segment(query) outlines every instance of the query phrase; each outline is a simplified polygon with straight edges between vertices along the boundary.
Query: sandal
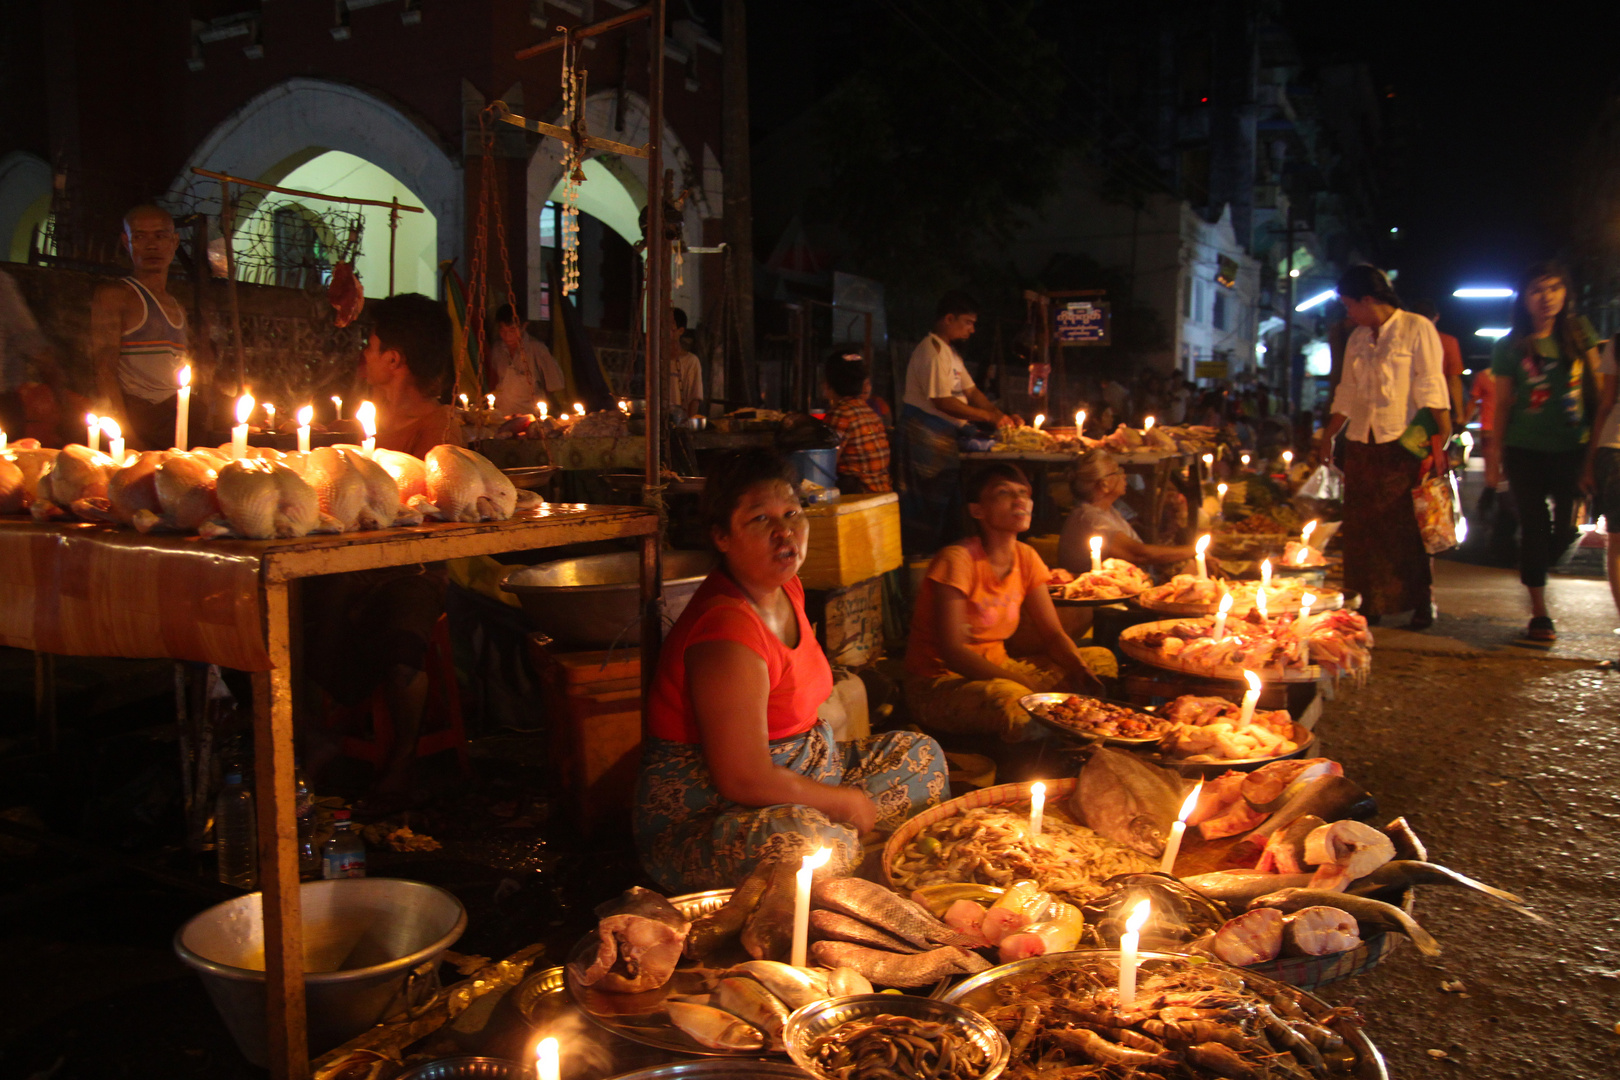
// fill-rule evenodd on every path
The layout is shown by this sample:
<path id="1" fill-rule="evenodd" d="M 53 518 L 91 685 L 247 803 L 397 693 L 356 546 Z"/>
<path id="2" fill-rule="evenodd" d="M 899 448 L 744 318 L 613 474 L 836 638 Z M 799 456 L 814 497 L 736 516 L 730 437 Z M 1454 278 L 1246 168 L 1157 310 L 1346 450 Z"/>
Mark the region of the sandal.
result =
<path id="1" fill-rule="evenodd" d="M 1557 641 L 1557 636 L 1553 621 L 1548 616 L 1536 616 L 1529 621 L 1526 637 L 1532 641 L 1551 643 Z"/>

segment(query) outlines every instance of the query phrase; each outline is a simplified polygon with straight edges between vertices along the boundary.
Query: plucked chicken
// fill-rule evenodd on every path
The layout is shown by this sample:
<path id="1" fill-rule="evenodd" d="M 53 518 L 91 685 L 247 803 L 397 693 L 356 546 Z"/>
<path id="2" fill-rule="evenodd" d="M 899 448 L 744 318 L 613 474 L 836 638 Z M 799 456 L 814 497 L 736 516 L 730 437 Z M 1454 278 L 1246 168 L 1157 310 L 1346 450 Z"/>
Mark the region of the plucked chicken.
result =
<path id="1" fill-rule="evenodd" d="M 456 446 L 440 445 L 429 451 L 426 460 L 426 480 L 429 496 L 446 521 L 469 522 L 504 520 L 512 517 L 518 502 L 517 488 L 492 462 L 480 455 Z"/>
<path id="2" fill-rule="evenodd" d="M 155 514 L 149 510 L 138 510 L 132 516 L 132 525 L 144 534 L 156 531 L 196 532 L 203 523 L 218 512 L 216 472 L 206 455 L 174 452 L 168 455 L 157 469 L 155 485 L 162 514 Z"/>
<path id="3" fill-rule="evenodd" d="M 423 519 L 440 517 L 440 510 L 429 498 L 427 488 L 426 465 L 423 460 L 407 453 L 379 448 L 372 457 L 395 481 L 401 506 L 420 515 Z"/>
<path id="4" fill-rule="evenodd" d="M 332 447 L 320 447 L 311 451 L 302 461 L 302 477 L 315 491 L 321 512 L 335 518 L 344 532 L 355 531 L 359 526 L 360 518 L 367 505 L 368 492 L 365 477 L 351 466 L 341 451 Z"/>
<path id="5" fill-rule="evenodd" d="M 252 539 L 289 538 L 301 537 L 319 529 L 323 522 L 315 492 L 295 471 L 279 462 L 264 460 L 238 460 L 224 467 L 218 474 L 217 493 L 223 519 L 205 522 L 199 531 L 203 537 L 237 536 Z M 336 520 L 326 519 L 330 532 L 339 530 Z"/>
<path id="6" fill-rule="evenodd" d="M 82 499 L 105 498 L 110 475 L 117 467 L 111 457 L 79 444 L 71 444 L 57 454 L 49 470 L 40 478 L 37 496 L 29 510 L 35 519 L 41 521 L 63 516 L 72 511 L 73 504 Z"/>

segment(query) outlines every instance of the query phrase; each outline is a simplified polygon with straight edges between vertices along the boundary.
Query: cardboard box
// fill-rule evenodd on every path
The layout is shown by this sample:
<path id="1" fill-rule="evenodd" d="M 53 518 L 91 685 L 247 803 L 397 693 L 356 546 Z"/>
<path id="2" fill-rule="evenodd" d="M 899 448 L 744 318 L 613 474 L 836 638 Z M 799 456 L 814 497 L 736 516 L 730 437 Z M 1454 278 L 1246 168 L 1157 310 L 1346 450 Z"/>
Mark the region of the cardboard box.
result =
<path id="1" fill-rule="evenodd" d="M 856 668 L 877 659 L 883 652 L 883 594 L 881 578 L 873 578 L 844 588 L 808 591 L 806 597 L 807 616 L 817 628 L 817 635 L 831 664 Z"/>
<path id="2" fill-rule="evenodd" d="M 902 565 L 901 533 L 897 493 L 847 496 L 835 502 L 805 508 L 810 524 L 809 549 L 799 576 L 807 589 L 837 589 L 875 578 Z"/>

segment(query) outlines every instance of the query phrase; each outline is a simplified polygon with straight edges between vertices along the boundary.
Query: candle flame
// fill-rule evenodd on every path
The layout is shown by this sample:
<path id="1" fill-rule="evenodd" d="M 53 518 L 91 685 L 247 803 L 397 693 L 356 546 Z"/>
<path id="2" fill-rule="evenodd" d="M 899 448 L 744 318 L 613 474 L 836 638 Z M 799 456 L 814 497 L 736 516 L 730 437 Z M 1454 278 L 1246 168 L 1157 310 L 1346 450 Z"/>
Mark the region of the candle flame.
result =
<path id="1" fill-rule="evenodd" d="M 1264 619 L 1268 616 L 1266 591 L 1265 593 L 1263 585 L 1261 590 L 1257 590 L 1255 600 L 1255 607 L 1262 619 Z"/>
<path id="2" fill-rule="evenodd" d="M 235 412 L 238 425 L 247 424 L 255 406 L 255 401 L 251 393 L 245 393 L 238 399 Z"/>
<path id="3" fill-rule="evenodd" d="M 1075 418 L 1077 434 L 1079 434 L 1084 425 L 1085 419 L 1087 414 L 1085 410 L 1080 410 L 1075 413 Z"/>
<path id="4" fill-rule="evenodd" d="M 1046 789 L 1046 785 L 1041 781 L 1036 781 L 1031 786 L 1030 791 L 1032 800 L 1040 799 L 1044 799 Z"/>
<path id="5" fill-rule="evenodd" d="M 99 426 L 99 417 L 93 413 L 87 413 L 85 417 L 87 428 L 94 428 Z"/>
<path id="6" fill-rule="evenodd" d="M 1306 523 L 1302 530 L 1302 535 L 1301 537 L 1302 543 L 1308 543 L 1311 536 L 1317 527 L 1318 523 L 1316 519 L 1312 519 Z"/>
<path id="7" fill-rule="evenodd" d="M 487 408 L 493 410 L 495 403 L 495 394 L 485 394 L 486 400 Z"/>
<path id="8" fill-rule="evenodd" d="M 276 408 L 273 403 L 265 402 L 262 406 L 270 423 L 274 423 Z"/>
<path id="9" fill-rule="evenodd" d="M 558 1038 L 547 1036 L 536 1045 L 536 1072 L 537 1080 L 557 1080 L 560 1074 L 560 1051 Z"/>
<path id="10" fill-rule="evenodd" d="M 1211 453 L 1207 453 L 1202 456 L 1202 461 L 1206 467 L 1212 466 L 1214 462 L 1214 455 Z"/>
<path id="11" fill-rule="evenodd" d="M 585 408 L 583 404 L 575 401 L 574 406 L 575 413 L 579 416 L 585 416 Z"/>
<path id="12" fill-rule="evenodd" d="M 1226 494 L 1229 489 L 1229 485 L 1223 482 L 1217 484 L 1217 491 L 1219 500 L 1224 503 Z"/>
<path id="13" fill-rule="evenodd" d="M 543 401 L 537 403 L 539 410 L 539 416 L 541 420 L 547 419 L 548 413 L 548 409 L 547 404 Z"/>
<path id="14" fill-rule="evenodd" d="M 1301 566 L 1304 566 L 1308 557 L 1309 547 L 1302 543 L 1296 553 L 1296 563 Z"/>
<path id="15" fill-rule="evenodd" d="M 1200 536 L 1195 545 L 1196 554 L 1203 555 L 1207 552 L 1211 539 L 1210 534 L 1205 534 Z"/>
<path id="16" fill-rule="evenodd" d="M 1305 592 L 1301 597 L 1302 609 L 1307 610 L 1313 606 L 1317 598 L 1313 593 Z"/>
<path id="17" fill-rule="evenodd" d="M 1184 801 L 1179 812 L 1178 820 L 1185 823 L 1195 808 L 1200 796 L 1204 782 L 1201 778 Z"/>
<path id="18" fill-rule="evenodd" d="M 121 437 L 121 428 L 117 421 L 110 417 L 101 417 L 99 420 L 99 426 L 102 432 L 110 439 L 117 439 Z"/>
<path id="19" fill-rule="evenodd" d="M 814 853 L 803 857 L 802 870 L 814 870 L 825 866 L 830 859 L 832 852 L 830 848 L 823 846 Z"/>
<path id="20" fill-rule="evenodd" d="M 1246 452 L 1240 455 L 1240 461 L 1243 467 L 1249 466 L 1251 459 L 1251 455 Z"/>
<path id="21" fill-rule="evenodd" d="M 1152 416 L 1146 416 L 1144 419 L 1144 433 L 1151 431 L 1155 422 L 1155 418 Z"/>
<path id="22" fill-rule="evenodd" d="M 1218 607 L 1219 612 L 1223 614 L 1231 613 L 1233 605 L 1233 598 L 1232 594 L 1228 592 L 1222 596 Z"/>
<path id="23" fill-rule="evenodd" d="M 192 367 L 188 364 L 180 368 L 177 374 L 177 385 L 183 388 L 189 386 L 192 380 Z"/>
<path id="24" fill-rule="evenodd" d="M 1267 558 L 1262 561 L 1261 568 L 1262 586 L 1269 586 L 1270 580 L 1272 576 L 1272 565 L 1270 559 Z"/>
<path id="25" fill-rule="evenodd" d="M 621 399 L 618 403 L 618 407 L 620 411 L 628 415 L 630 411 L 630 407 L 627 400 Z"/>
<path id="26" fill-rule="evenodd" d="M 332 395 L 331 399 L 335 407 L 337 417 L 341 418 L 343 399 L 338 395 Z M 465 401 L 465 397 L 462 399 Z"/>
<path id="27" fill-rule="evenodd" d="M 1282 456 L 1286 465 L 1291 465 L 1294 455 L 1291 449 L 1283 452 Z"/>
<path id="28" fill-rule="evenodd" d="M 1263 683 L 1257 674 L 1250 670 L 1245 669 L 1243 673 L 1246 681 L 1251 691 L 1257 693 L 1262 689 Z"/>
<path id="29" fill-rule="evenodd" d="M 1145 897 L 1134 907 L 1126 923 L 1126 933 L 1139 934 L 1142 928 L 1147 922 L 1151 915 L 1151 900 Z"/>
<path id="30" fill-rule="evenodd" d="M 304 427 L 310 427 L 313 417 L 313 407 L 309 405 L 305 405 L 297 410 L 296 418 L 299 426 Z"/>
<path id="31" fill-rule="evenodd" d="M 356 411 L 355 418 L 360 424 L 366 438 L 374 438 L 376 433 L 376 410 L 374 404 L 369 401 L 362 401 Z"/>
<path id="32" fill-rule="evenodd" d="M 1045 420 L 1044 414 L 1036 414 L 1036 415 L 1033 421 L 1033 427 L 1038 430 L 1041 427 Z"/>
<path id="33" fill-rule="evenodd" d="M 467 409 L 469 402 L 469 398 L 467 394 L 463 393 L 459 395 L 459 397 L 463 409 Z"/>

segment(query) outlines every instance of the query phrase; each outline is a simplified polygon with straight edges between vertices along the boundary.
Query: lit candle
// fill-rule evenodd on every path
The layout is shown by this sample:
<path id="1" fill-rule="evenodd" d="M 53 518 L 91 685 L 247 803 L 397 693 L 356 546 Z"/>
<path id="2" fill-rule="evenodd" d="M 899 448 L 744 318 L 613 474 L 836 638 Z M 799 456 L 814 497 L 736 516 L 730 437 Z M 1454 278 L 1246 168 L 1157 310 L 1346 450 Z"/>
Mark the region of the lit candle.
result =
<path id="1" fill-rule="evenodd" d="M 1186 830 L 1186 821 L 1196 806 L 1203 786 L 1202 778 L 1184 801 L 1181 807 L 1177 821 L 1173 825 L 1161 862 L 1160 872 L 1173 875 L 1173 867 Z"/>
<path id="2" fill-rule="evenodd" d="M 585 408 L 583 404 L 577 401 L 574 405 L 574 409 L 577 416 L 583 417 L 585 414 Z"/>
<path id="3" fill-rule="evenodd" d="M 1257 590 L 1255 600 L 1255 607 L 1260 616 L 1262 621 L 1268 619 L 1268 608 L 1267 593 L 1263 587 L 1259 590 Z"/>
<path id="4" fill-rule="evenodd" d="M 124 464 L 125 458 L 125 441 L 121 433 L 120 425 L 111 417 L 101 417 L 100 422 L 100 427 L 108 436 L 108 455 L 120 466 Z"/>
<path id="5" fill-rule="evenodd" d="M 495 394 L 485 394 L 487 409 L 493 411 L 495 404 Z"/>
<path id="6" fill-rule="evenodd" d="M 1124 1011 L 1132 1006 L 1136 998 L 1136 977 L 1139 960 L 1138 951 L 1141 930 L 1151 915 L 1151 901 L 1145 898 L 1136 905 L 1127 921 L 1125 933 L 1121 935 L 1120 944 L 1118 999 L 1117 1011 Z"/>
<path id="7" fill-rule="evenodd" d="M 311 425 L 313 417 L 313 408 L 309 404 L 300 408 L 297 412 L 297 420 L 298 424 L 297 435 L 298 443 L 297 448 L 299 453 L 309 453 L 311 442 Z"/>
<path id="8" fill-rule="evenodd" d="M 802 968 L 806 966 L 811 888 L 815 871 L 827 863 L 832 853 L 830 848 L 821 847 L 815 853 L 804 856 L 801 867 L 796 876 L 796 895 L 791 953 L 791 966 Z"/>
<path id="9" fill-rule="evenodd" d="M 7 443 L 7 437 L 6 432 L 2 429 L 0 429 L 0 452 L 6 451 Z"/>
<path id="10" fill-rule="evenodd" d="M 1150 432 L 1155 424 L 1155 419 L 1152 415 L 1144 417 L 1144 433 Z"/>
<path id="11" fill-rule="evenodd" d="M 356 418 L 360 424 L 364 435 L 362 446 L 362 452 L 365 457 L 372 458 L 375 449 L 376 419 L 375 405 L 368 401 L 362 401 L 356 412 Z"/>
<path id="12" fill-rule="evenodd" d="M 469 409 L 469 398 L 467 394 L 463 393 L 458 396 L 463 410 Z"/>
<path id="13" fill-rule="evenodd" d="M 1224 635 L 1227 621 L 1233 606 L 1233 596 L 1229 593 L 1225 593 L 1221 598 L 1213 628 L 1213 639 L 1219 641 Z"/>
<path id="14" fill-rule="evenodd" d="M 539 411 L 539 417 L 542 421 L 547 419 L 548 413 L 548 407 L 546 402 L 542 401 L 537 403 Z"/>
<path id="15" fill-rule="evenodd" d="M 1029 821 L 1029 830 L 1032 840 L 1039 838 L 1042 832 L 1044 819 L 1044 807 L 1046 788 L 1045 782 L 1037 781 L 1031 785 L 1030 792 L 1031 805 Z"/>
<path id="16" fill-rule="evenodd" d="M 272 403 L 266 402 L 262 405 L 266 415 L 266 431 L 273 433 L 275 430 L 275 418 L 276 408 Z"/>
<path id="17" fill-rule="evenodd" d="M 1218 508 L 1218 514 L 1224 518 L 1224 504 L 1229 487 L 1229 485 L 1223 482 L 1217 484 Z"/>
<path id="18" fill-rule="evenodd" d="M 87 429 L 87 437 L 86 446 L 93 451 L 98 451 L 100 447 L 100 419 L 95 413 L 88 413 L 85 418 Z"/>
<path id="19" fill-rule="evenodd" d="M 1091 553 L 1091 570 L 1096 571 L 1103 569 L 1103 559 L 1102 554 L 1103 540 L 1101 536 L 1094 535 L 1089 542 Z"/>
<path id="20" fill-rule="evenodd" d="M 1076 434 L 1079 435 L 1083 432 L 1084 423 L 1087 414 L 1085 410 L 1078 410 L 1075 415 Z"/>
<path id="21" fill-rule="evenodd" d="M 335 407 L 335 418 L 341 420 L 343 409 L 343 399 L 336 394 L 331 397 Z M 463 400 L 465 403 L 465 396 Z"/>
<path id="22" fill-rule="evenodd" d="M 629 415 L 630 411 L 630 407 L 627 400 L 621 399 L 618 403 L 618 407 L 623 414 Z"/>
<path id="23" fill-rule="evenodd" d="M 560 1054 L 558 1040 L 554 1037 L 546 1037 L 538 1043 L 536 1051 L 536 1080 L 560 1080 Z"/>
<path id="24" fill-rule="evenodd" d="M 1272 572 L 1272 565 L 1270 560 L 1267 558 L 1262 561 L 1261 568 L 1261 585 L 1262 589 L 1267 589 L 1271 586 Z"/>
<path id="25" fill-rule="evenodd" d="M 1036 415 L 1033 421 L 1033 427 L 1038 430 L 1044 422 L 1045 418 L 1044 414 L 1036 414 Z"/>
<path id="26" fill-rule="evenodd" d="M 1282 455 L 1283 461 L 1284 461 L 1285 471 L 1291 468 L 1294 455 L 1291 450 L 1285 450 Z"/>
<path id="27" fill-rule="evenodd" d="M 1212 469 L 1214 462 L 1214 455 L 1211 453 L 1202 454 L 1202 461 L 1207 471 L 1208 470 Z"/>
<path id="28" fill-rule="evenodd" d="M 251 394 L 245 393 L 238 400 L 235 411 L 237 423 L 231 430 L 233 459 L 241 459 L 247 456 L 247 442 L 249 429 L 248 420 L 255 407 L 255 401 Z"/>
<path id="29" fill-rule="evenodd" d="M 1242 704 L 1242 711 L 1239 728 L 1245 727 L 1251 723 L 1262 689 L 1262 683 L 1259 677 L 1252 671 L 1245 669 L 1243 674 L 1249 688 L 1244 697 Z"/>
<path id="30" fill-rule="evenodd" d="M 1251 455 L 1247 452 L 1245 452 L 1240 455 L 1240 460 L 1242 467 L 1246 469 L 1249 467 L 1251 460 Z"/>
<path id="31" fill-rule="evenodd" d="M 1316 599 L 1315 595 L 1307 592 L 1302 595 L 1300 615 L 1296 621 L 1300 642 L 1300 664 L 1302 668 L 1308 668 L 1310 664 L 1310 648 L 1307 621 L 1310 615 L 1310 610 Z"/>
<path id="32" fill-rule="evenodd" d="M 1195 545 L 1196 559 L 1196 577 L 1200 580 L 1207 580 L 1208 576 L 1207 569 L 1206 553 L 1210 542 L 1210 534 L 1201 535 Z"/>
<path id="33" fill-rule="evenodd" d="M 1306 523 L 1302 530 L 1301 541 L 1302 546 L 1308 546 L 1312 535 L 1316 529 L 1318 524 L 1317 519 L 1312 519 Z"/>
<path id="34" fill-rule="evenodd" d="M 189 448 L 189 405 L 191 394 L 192 368 L 189 364 L 179 369 L 177 374 L 178 384 L 178 392 L 176 409 L 174 447 L 183 451 Z"/>

